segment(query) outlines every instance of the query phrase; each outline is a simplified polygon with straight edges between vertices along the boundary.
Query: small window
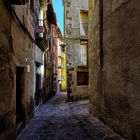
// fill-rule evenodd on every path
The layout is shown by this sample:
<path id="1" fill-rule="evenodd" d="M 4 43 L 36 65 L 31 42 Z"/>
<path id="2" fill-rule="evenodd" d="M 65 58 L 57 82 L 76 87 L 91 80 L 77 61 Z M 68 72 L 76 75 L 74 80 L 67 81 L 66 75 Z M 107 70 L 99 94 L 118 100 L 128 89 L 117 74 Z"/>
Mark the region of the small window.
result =
<path id="1" fill-rule="evenodd" d="M 88 47 L 87 49 L 88 45 L 88 42 L 86 41 L 81 41 L 80 50 L 80 65 L 83 66 L 87 66 L 88 64 L 88 59 L 87 61 L 88 53 L 87 55 L 88 51 Z"/>
<path id="2" fill-rule="evenodd" d="M 89 81 L 88 78 L 88 72 L 77 72 L 77 85 L 88 85 Z"/>

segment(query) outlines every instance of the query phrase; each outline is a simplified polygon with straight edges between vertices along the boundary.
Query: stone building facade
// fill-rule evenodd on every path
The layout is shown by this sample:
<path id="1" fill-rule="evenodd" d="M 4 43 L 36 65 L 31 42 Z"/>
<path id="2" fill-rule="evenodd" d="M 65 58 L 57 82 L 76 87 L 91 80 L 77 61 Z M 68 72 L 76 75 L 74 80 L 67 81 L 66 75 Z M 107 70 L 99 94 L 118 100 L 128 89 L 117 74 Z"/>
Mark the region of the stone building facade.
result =
<path id="1" fill-rule="evenodd" d="M 51 17 L 55 16 L 53 9 L 52 11 L 53 7 L 50 1 L 47 2 L 51 4 L 49 6 L 45 5 L 43 0 L 39 0 L 21 1 L 11 0 L 13 1 L 1 0 L 0 3 L 0 31 L 1 35 L 0 40 L 0 140 L 15 140 L 16 136 L 19 132 L 26 124 L 30 119 L 33 116 L 35 108 L 44 100 L 45 100 L 52 89 L 51 82 L 51 78 L 48 82 L 47 77 L 51 77 L 52 73 L 51 74 L 52 69 L 48 67 L 48 63 L 50 66 L 52 62 L 50 59 L 51 55 L 51 46 L 49 46 L 49 40 L 50 30 L 50 25 L 56 23 L 56 19 Z M 34 11 L 36 4 L 38 5 L 40 10 Z M 46 17 L 50 21 L 46 21 Z"/>
<path id="2" fill-rule="evenodd" d="M 47 92 L 47 98 L 49 98 L 54 95 L 55 95 L 55 94 L 57 90 L 57 77 L 56 79 L 57 75 L 57 53 L 56 40 L 56 36 L 55 38 L 56 34 L 55 29 L 57 26 L 57 22 L 56 15 L 54 11 L 52 1 L 50 0 L 48 0 L 48 2 L 47 15 L 45 21 L 46 19 L 45 23 L 47 24 L 47 34 L 48 44 L 48 48 L 46 50 L 46 63 L 47 61 L 46 67 L 46 71 L 47 69 L 46 74 L 47 76 L 46 81 L 47 89 L 46 94 Z M 50 3 L 52 4 L 49 4 Z M 46 91 L 46 88 L 45 89 Z"/>
<path id="3" fill-rule="evenodd" d="M 20 126 L 25 123 L 26 120 L 27 122 L 32 115 L 32 113 L 34 106 L 33 96 L 34 86 L 34 81 L 33 83 L 34 77 L 32 71 L 34 71 L 33 56 L 34 52 L 33 43 L 32 37 L 33 39 L 33 30 L 27 31 L 26 29 L 33 29 L 31 20 L 29 17 L 29 15 L 22 12 L 28 8 L 24 6 L 18 7 L 19 6 L 12 7 L 11 4 L 7 3 L 7 1 L 0 1 L 0 7 L 1 11 L 0 14 L 1 18 L 0 23 L 0 30 L 1 34 L 0 43 L 0 95 L 0 139 L 5 140 L 11 139 L 15 140 L 16 130 L 18 131 Z M 20 21 L 17 14 L 13 12 L 16 10 L 19 14 L 23 13 L 23 14 Z M 22 24 L 26 25 L 26 28 L 24 31 Z"/>
<path id="4" fill-rule="evenodd" d="M 55 94 L 57 91 L 57 39 L 56 35 L 57 31 L 56 33 L 57 28 L 56 30 L 57 26 L 53 24 L 51 24 L 51 35 L 52 33 L 51 37 L 52 35 L 51 42 L 51 56 L 52 60 L 51 58 L 52 62 L 52 85 L 53 93 Z"/>
<path id="5" fill-rule="evenodd" d="M 139 9 L 140 1 L 136 0 L 109 0 L 111 1 L 103 0 L 89 0 L 89 63 L 89 70 L 90 104 L 90 111 L 96 116 L 111 127 L 117 132 L 121 135 L 128 140 L 136 140 L 140 139 L 140 118 L 139 120 L 140 112 L 140 85 L 139 87 L 140 79 L 140 36 L 139 32 L 140 28 L 140 11 Z"/>
<path id="6" fill-rule="evenodd" d="M 67 88 L 67 86 L 66 79 L 67 81 L 66 72 L 66 51 L 64 42 L 62 42 L 63 40 L 61 32 L 59 31 L 58 37 L 57 50 L 58 50 L 57 53 L 58 59 L 57 57 L 58 67 L 58 78 L 57 76 L 58 80 L 57 78 L 58 82 L 58 92 L 61 91 L 66 92 Z"/>
<path id="7" fill-rule="evenodd" d="M 87 51 L 88 37 L 88 1 L 86 0 L 76 0 L 63 0 L 64 8 L 64 35 L 66 47 L 67 63 L 67 89 L 68 97 L 78 97 L 83 98 L 88 97 L 88 61 L 87 57 L 88 55 Z"/>

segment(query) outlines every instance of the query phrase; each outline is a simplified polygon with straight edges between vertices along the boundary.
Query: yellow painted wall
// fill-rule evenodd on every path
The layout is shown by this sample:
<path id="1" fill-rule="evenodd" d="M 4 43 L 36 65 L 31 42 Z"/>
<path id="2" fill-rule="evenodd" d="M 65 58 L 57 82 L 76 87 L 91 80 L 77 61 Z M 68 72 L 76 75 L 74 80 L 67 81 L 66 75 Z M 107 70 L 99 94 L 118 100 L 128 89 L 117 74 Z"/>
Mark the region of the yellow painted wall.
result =
<path id="1" fill-rule="evenodd" d="M 58 57 L 58 65 L 61 64 L 65 67 L 58 67 L 58 78 L 61 77 L 65 78 L 62 80 L 61 81 L 60 90 L 62 91 L 66 91 L 67 87 L 66 80 L 66 52 L 64 52 L 64 57 L 61 56 L 62 51 L 60 45 L 62 40 L 59 38 L 58 39 L 58 47 L 57 45 L 58 49 L 58 52 L 57 52 L 59 56 Z"/>
<path id="2" fill-rule="evenodd" d="M 62 91 L 66 91 L 67 86 L 66 81 L 66 77 L 67 79 L 66 74 L 66 52 L 64 55 L 64 58 L 61 59 L 61 62 L 64 66 L 65 67 L 61 69 L 61 74 L 64 78 L 64 80 L 62 80 L 61 85 L 61 89 Z"/>

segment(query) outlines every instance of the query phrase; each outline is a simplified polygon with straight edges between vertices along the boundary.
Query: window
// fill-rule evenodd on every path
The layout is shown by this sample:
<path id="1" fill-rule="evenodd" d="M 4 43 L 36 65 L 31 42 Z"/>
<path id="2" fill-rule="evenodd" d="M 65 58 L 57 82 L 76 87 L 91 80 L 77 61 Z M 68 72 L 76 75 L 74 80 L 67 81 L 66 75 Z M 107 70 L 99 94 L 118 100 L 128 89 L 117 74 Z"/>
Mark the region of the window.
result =
<path id="1" fill-rule="evenodd" d="M 77 72 L 77 85 L 88 85 L 89 81 L 88 83 L 89 80 L 88 79 L 88 72 Z"/>
<path id="2" fill-rule="evenodd" d="M 87 36 L 88 34 L 88 12 L 87 11 L 81 10 L 80 13 L 80 32 L 81 36 Z"/>
<path id="3" fill-rule="evenodd" d="M 83 66 L 87 66 L 88 62 L 87 64 L 87 59 L 88 53 L 87 55 L 88 50 L 87 52 L 88 41 L 81 41 L 80 50 L 80 62 L 82 63 L 79 63 Z"/>

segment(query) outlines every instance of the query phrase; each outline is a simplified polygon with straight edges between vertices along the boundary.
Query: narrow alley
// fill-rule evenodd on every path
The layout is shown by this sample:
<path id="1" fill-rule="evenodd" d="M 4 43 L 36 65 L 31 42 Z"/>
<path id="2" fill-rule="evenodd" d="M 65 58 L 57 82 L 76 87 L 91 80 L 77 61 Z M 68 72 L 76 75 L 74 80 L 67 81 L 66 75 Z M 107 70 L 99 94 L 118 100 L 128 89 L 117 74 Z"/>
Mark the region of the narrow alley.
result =
<path id="1" fill-rule="evenodd" d="M 30 122 L 25 128 L 22 132 L 17 139 L 18 140 L 123 140 L 119 135 L 115 134 L 112 130 L 107 127 L 96 118 L 90 117 L 88 113 L 88 108 L 89 102 L 90 101 L 86 100 L 75 102 L 66 102 L 66 94 L 64 93 L 60 93 L 44 104 L 40 105 L 35 112 L 35 115 Z"/>
<path id="2" fill-rule="evenodd" d="M 0 0 L 0 140 L 124 140 L 140 140 L 140 32 L 140 0 Z"/>

